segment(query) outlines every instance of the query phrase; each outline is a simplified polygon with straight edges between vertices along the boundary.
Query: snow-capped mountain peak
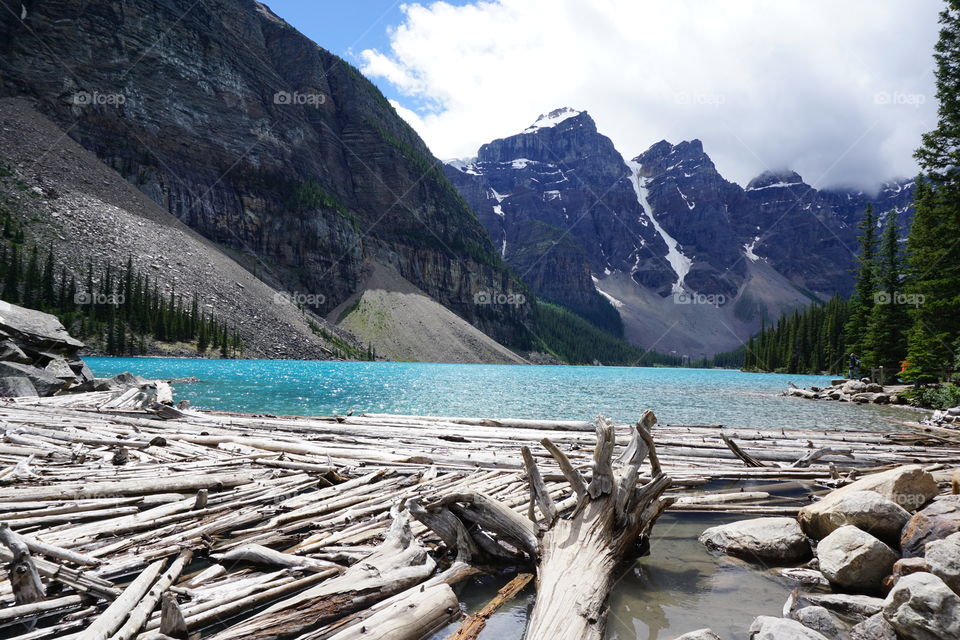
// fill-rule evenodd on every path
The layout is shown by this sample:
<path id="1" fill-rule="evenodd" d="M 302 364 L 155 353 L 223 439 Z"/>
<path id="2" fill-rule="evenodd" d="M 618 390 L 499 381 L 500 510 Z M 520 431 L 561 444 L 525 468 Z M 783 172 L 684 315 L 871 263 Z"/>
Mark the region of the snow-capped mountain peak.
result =
<path id="1" fill-rule="evenodd" d="M 539 116 L 535 123 L 523 131 L 524 134 L 535 133 L 543 129 L 554 127 L 565 121 L 585 113 L 568 107 L 564 107 Z"/>

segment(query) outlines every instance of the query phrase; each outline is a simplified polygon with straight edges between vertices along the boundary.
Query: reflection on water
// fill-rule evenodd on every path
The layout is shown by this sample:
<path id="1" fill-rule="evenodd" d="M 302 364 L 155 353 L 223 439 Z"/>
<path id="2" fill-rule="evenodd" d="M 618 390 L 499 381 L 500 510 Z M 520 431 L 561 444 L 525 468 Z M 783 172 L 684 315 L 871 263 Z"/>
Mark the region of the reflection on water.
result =
<path id="1" fill-rule="evenodd" d="M 668 640 L 697 629 L 708 627 L 723 638 L 745 638 L 751 622 L 757 615 L 779 615 L 792 586 L 785 579 L 736 559 L 709 554 L 696 538 L 707 527 L 740 519 L 736 516 L 705 514 L 665 514 L 655 526 L 650 555 L 638 560 L 619 582 L 611 597 L 607 637 L 617 640 Z"/>
<path id="2" fill-rule="evenodd" d="M 650 555 L 637 560 L 624 574 L 615 587 L 611 597 L 607 637 L 611 640 L 668 640 L 697 629 L 708 627 L 723 638 L 744 638 L 754 618 L 759 615 L 779 615 L 792 587 L 791 583 L 772 572 L 732 558 L 710 554 L 696 539 L 705 528 L 743 518 L 724 514 L 698 513 L 668 513 L 660 518 L 654 529 Z M 532 585 L 492 617 L 478 640 L 522 640 L 527 619 L 535 598 Z M 482 608 L 512 576 L 485 577 L 461 586 L 458 595 L 469 612 Z M 456 622 L 434 635 L 430 640 L 444 640 L 460 625 Z"/>

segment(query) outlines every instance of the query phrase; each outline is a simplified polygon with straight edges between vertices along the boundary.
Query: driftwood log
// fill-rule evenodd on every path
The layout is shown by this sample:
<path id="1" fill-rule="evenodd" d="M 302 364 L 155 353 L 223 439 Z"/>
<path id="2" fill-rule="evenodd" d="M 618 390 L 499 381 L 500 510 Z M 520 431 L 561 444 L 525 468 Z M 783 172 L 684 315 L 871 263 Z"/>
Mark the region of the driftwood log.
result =
<path id="1" fill-rule="evenodd" d="M 657 418 L 648 410 L 633 428 L 630 443 L 618 459 L 614 461 L 615 432 L 613 423 L 600 416 L 595 421 L 596 438 L 591 479 L 589 484 L 562 451 L 547 440 L 542 443 L 567 479 L 574 497 L 566 511 L 549 492 L 529 448 L 522 448 L 531 503 L 526 520 L 513 510 L 480 493 L 455 493 L 424 509 L 411 502 L 411 512 L 463 558 L 481 554 L 491 558 L 521 550 L 537 568 L 537 599 L 527 627 L 526 640 L 601 640 L 606 628 L 607 602 L 617 567 L 639 543 L 645 542 L 656 519 L 670 503 L 661 497 L 672 481 L 662 473 L 649 430 Z M 641 482 L 641 466 L 649 457 L 651 477 Z M 501 552 L 490 545 L 502 546 Z"/>

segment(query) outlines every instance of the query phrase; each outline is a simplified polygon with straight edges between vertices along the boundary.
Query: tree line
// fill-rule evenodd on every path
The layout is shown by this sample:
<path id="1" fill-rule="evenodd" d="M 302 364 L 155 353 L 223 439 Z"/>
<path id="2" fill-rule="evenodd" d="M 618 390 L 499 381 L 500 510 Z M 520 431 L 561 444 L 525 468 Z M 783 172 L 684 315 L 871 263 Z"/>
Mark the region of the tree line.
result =
<path id="1" fill-rule="evenodd" d="M 91 260 L 78 276 L 63 266 L 57 267 L 53 250 L 48 248 L 43 257 L 37 246 L 26 246 L 15 230 L 8 235 L 9 214 L 5 212 L 2 224 L 3 240 L 0 244 L 0 296 L 5 301 L 54 314 L 78 338 L 92 343 L 109 355 L 139 355 L 147 353 L 151 342 L 192 344 L 201 355 L 207 353 L 225 358 L 242 355 L 243 343 L 237 330 L 211 312 L 201 309 L 196 293 L 188 300 L 173 289 L 164 294 L 157 279 L 135 268 L 131 257 L 122 269 L 107 261 L 97 264 Z"/>

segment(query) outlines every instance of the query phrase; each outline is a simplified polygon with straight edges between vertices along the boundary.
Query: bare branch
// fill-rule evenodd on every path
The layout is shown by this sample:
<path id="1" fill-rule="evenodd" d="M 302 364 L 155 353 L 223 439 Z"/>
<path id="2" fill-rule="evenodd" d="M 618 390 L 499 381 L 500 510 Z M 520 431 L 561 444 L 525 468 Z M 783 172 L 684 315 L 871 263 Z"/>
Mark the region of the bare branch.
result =
<path id="1" fill-rule="evenodd" d="M 555 502 L 550 495 L 533 458 L 533 455 L 528 447 L 522 446 L 521 451 L 526 470 L 532 498 L 535 500 L 546 520 L 547 525 L 550 526 L 556 519 L 558 514 Z M 531 501 L 531 511 L 530 516 L 534 515 Z M 530 521 L 536 522 L 533 516 Z"/>
<path id="2" fill-rule="evenodd" d="M 544 438 L 541 443 L 556 461 L 562 473 L 578 497 L 578 501 L 582 500 L 588 495 L 587 486 L 580 472 L 576 470 L 565 453 L 560 450 L 549 438 Z"/>
<path id="3" fill-rule="evenodd" d="M 610 420 L 599 415 L 596 419 L 596 428 L 597 442 L 594 454 L 593 477 L 588 487 L 588 492 L 591 498 L 595 500 L 601 496 L 610 494 L 613 489 L 613 480 L 612 457 L 615 444 L 615 436 L 613 424 Z"/>

